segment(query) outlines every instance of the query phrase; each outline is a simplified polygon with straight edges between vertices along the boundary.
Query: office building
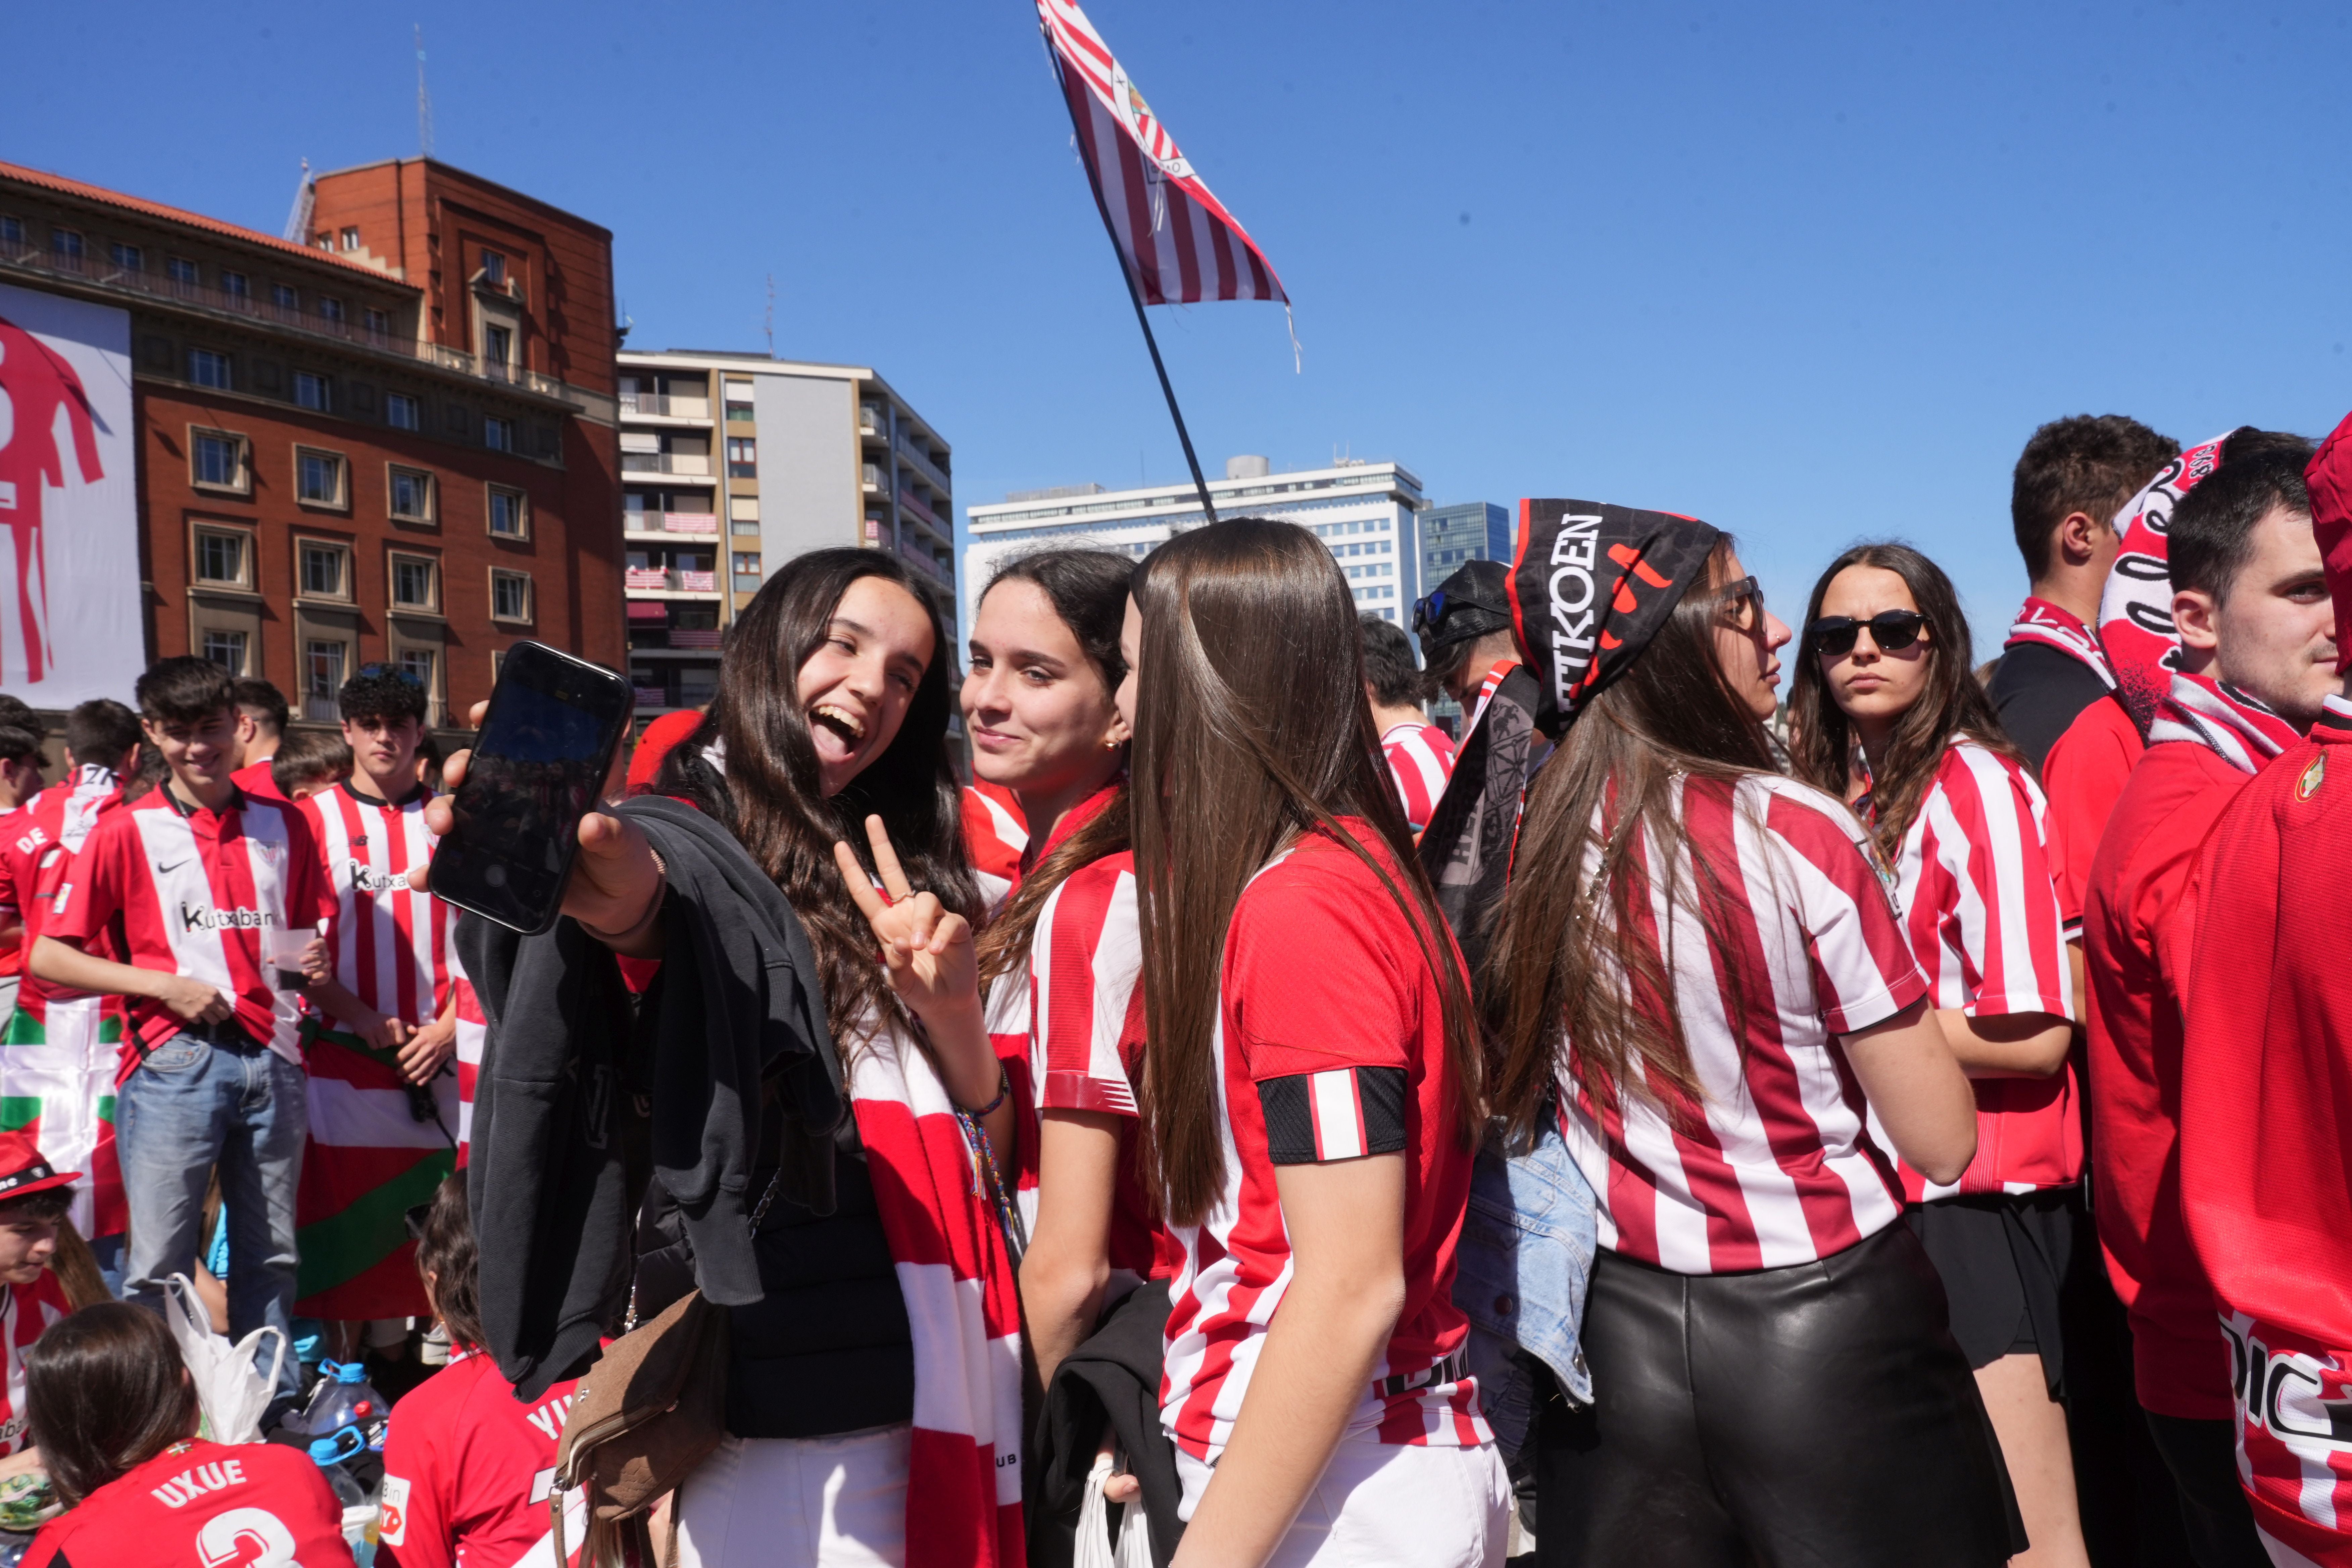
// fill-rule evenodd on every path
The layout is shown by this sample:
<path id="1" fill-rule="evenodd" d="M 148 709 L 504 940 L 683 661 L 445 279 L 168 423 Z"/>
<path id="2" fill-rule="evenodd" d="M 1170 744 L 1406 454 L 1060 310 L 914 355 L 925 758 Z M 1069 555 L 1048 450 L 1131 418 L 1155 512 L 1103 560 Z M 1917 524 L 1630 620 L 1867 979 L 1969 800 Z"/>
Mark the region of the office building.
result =
<path id="1" fill-rule="evenodd" d="M 1468 502 L 1425 509 L 1417 515 L 1424 593 L 1433 591 L 1469 561 L 1482 559 L 1511 563 L 1514 552 L 1514 532 L 1509 511 L 1495 503 Z M 1459 735 L 1464 710 L 1442 691 L 1429 704 L 1433 720 L 1451 734 Z"/>
<path id="2" fill-rule="evenodd" d="M 619 356 L 620 450 L 629 668 L 641 720 L 671 708 L 705 706 L 715 696 L 723 630 L 758 591 L 768 570 L 811 549 L 848 544 L 890 550 L 911 564 L 953 630 L 956 611 L 950 446 L 871 368 L 777 361 L 762 355 L 700 351 L 624 352 Z"/>
<path id="3" fill-rule="evenodd" d="M 1333 552 L 1361 609 L 1407 624 L 1422 580 L 1414 520 L 1423 503 L 1420 480 L 1402 465 L 1350 459 L 1307 471 L 1274 473 L 1266 458 L 1248 456 L 1229 459 L 1223 479 L 1208 483 L 1212 501 L 1221 517 L 1260 516 L 1291 521 L 1313 531 Z M 969 507 L 963 578 L 971 593 L 984 586 L 998 562 L 1027 551 L 1055 544 L 1088 545 L 1124 551 L 1139 559 L 1175 532 L 1205 521 L 1198 498 L 1190 484 L 1161 485 L 1116 491 L 1089 484 L 1012 493 L 1004 502 Z"/>
<path id="4" fill-rule="evenodd" d="M 76 561 L 64 536 L 35 543 L 48 599 L 27 612 L 69 626 L 78 591 L 106 596 L 135 575 L 139 647 L 79 648 L 56 637 L 56 661 L 109 659 L 105 693 L 128 699 L 118 671 L 166 655 L 196 653 L 281 687 L 302 721 L 331 721 L 340 683 L 367 662 L 396 664 L 425 687 L 438 724 L 488 694 L 505 647 L 533 637 L 617 668 L 623 658 L 610 234 L 600 226 L 434 160 L 402 159 L 320 175 L 306 195 L 307 219 L 290 240 L 39 171 L 0 163 L 0 281 L 25 313 L 82 323 L 104 363 L 127 364 L 136 455 L 136 560 Z M 0 682 L 46 710 L 79 698 L 18 667 L 0 667 Z M 105 462 L 96 458 L 51 500 L 61 507 Z M 19 581 L 36 569 L 18 539 Z"/>

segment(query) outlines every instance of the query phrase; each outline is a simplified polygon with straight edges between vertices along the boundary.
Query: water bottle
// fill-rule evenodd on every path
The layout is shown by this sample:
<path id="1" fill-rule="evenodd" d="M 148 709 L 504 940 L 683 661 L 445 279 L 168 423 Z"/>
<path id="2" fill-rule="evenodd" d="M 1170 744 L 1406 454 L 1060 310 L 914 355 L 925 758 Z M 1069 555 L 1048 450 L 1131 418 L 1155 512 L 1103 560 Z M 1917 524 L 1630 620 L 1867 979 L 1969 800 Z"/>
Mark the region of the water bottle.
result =
<path id="1" fill-rule="evenodd" d="M 331 1439 L 347 1426 L 358 1426 L 369 1446 L 381 1447 L 382 1434 L 388 1414 L 388 1405 L 367 1380 L 364 1366 L 359 1362 L 341 1363 L 321 1362 L 322 1379 L 299 1419 L 288 1425 L 315 1439 Z"/>
<path id="2" fill-rule="evenodd" d="M 347 1467 L 347 1462 L 366 1448 L 366 1441 L 357 1426 L 344 1426 L 334 1436 L 315 1440 L 309 1447 L 310 1457 L 321 1470 L 336 1498 L 341 1512 L 341 1531 L 359 1568 L 372 1568 L 376 1549 L 380 1510 Z"/>

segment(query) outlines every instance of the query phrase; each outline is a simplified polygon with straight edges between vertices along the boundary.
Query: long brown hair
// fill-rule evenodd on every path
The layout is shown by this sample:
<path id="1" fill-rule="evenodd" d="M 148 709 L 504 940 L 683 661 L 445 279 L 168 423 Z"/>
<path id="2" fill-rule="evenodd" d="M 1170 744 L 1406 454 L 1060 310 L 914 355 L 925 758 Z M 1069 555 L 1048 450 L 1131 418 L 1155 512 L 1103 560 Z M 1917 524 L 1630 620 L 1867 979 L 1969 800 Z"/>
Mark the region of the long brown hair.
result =
<path id="1" fill-rule="evenodd" d="M 49 1327 L 25 1355 L 26 1418 L 30 1436 L 61 1499 L 70 1506 L 197 1432 L 200 1407 L 190 1376 L 162 1318 L 131 1303 L 108 1300 L 76 1310 Z"/>
<path id="2" fill-rule="evenodd" d="M 1671 931 L 1673 922 L 1653 913 L 1653 858 L 1690 872 L 1666 879 L 1669 905 L 1694 910 L 1712 946 L 1731 947 L 1732 900 L 1707 858 L 1695 853 L 1678 805 L 1677 784 L 1778 772 L 1762 725 L 1724 678 L 1714 638 L 1734 542 L 1726 535 L 1709 556 L 1705 584 L 1693 586 L 1624 675 L 1593 697 L 1534 779 L 1524 812 L 1510 879 L 1479 979 L 1484 1015 L 1498 1055 L 1491 1108 L 1518 1140 L 1530 1134 L 1555 1078 L 1564 1027 L 1570 1068 L 1596 1104 L 1612 1105 L 1625 1087 L 1656 1100 L 1661 1082 L 1694 1100 L 1699 1090 L 1675 999 L 1671 956 L 1653 931 Z M 1727 965 L 1727 1006 L 1735 1017 L 1744 1009 L 1737 973 Z"/>
<path id="3" fill-rule="evenodd" d="M 1975 678 L 1970 635 L 1955 590 L 1947 574 L 1920 551 L 1900 542 L 1878 542 L 1854 545 L 1833 561 L 1818 580 L 1809 599 L 1790 700 L 1790 757 L 1797 777 L 1843 800 L 1850 792 L 1854 731 L 1831 693 L 1811 634 L 1830 584 L 1842 571 L 1857 566 L 1886 570 L 1902 578 L 1926 624 L 1927 684 L 1918 700 L 1897 720 L 1884 757 L 1871 777 L 1872 834 L 1881 854 L 1893 862 L 1955 734 L 1963 734 L 2024 766 L 2024 759 L 2007 736 L 1984 687 Z"/>
<path id="4" fill-rule="evenodd" d="M 772 574 L 730 629 L 722 658 L 718 697 L 700 727 L 666 757 L 655 788 L 692 803 L 723 823 L 781 889 L 802 921 L 816 957 L 831 1028 L 837 1042 L 853 1042 L 870 1031 L 876 1017 L 905 1023 L 906 1016 L 876 958 L 873 931 L 842 886 L 831 846 L 845 840 L 871 869 L 865 817 L 880 815 L 912 885 L 976 922 L 981 905 L 961 829 L 960 788 L 945 737 L 952 707 L 948 671 L 952 657 L 938 606 L 902 563 L 886 552 L 852 547 L 821 550 L 793 558 Z M 898 733 L 880 755 L 834 797 L 824 797 L 816 753 L 798 692 L 798 671 L 824 641 L 844 593 L 865 576 L 899 584 L 922 606 L 933 630 L 934 650 Z M 703 755 L 715 741 L 723 753 L 723 771 Z"/>
<path id="5" fill-rule="evenodd" d="M 1223 1097 L 1213 1060 L 1224 937 L 1244 887 L 1297 836 L 1319 829 L 1372 868 L 1407 920 L 1441 992 L 1447 1058 L 1465 1139 L 1478 1116 L 1480 1066 L 1468 985 L 1413 847 L 1371 724 L 1354 601 L 1327 548 L 1295 523 L 1239 518 L 1185 531 L 1146 559 L 1134 582 L 1143 628 L 1132 772 L 1143 978 L 1150 1046 L 1144 1063 L 1144 1124 L 1172 1223 L 1197 1224 L 1221 1194 L 1225 1175 L 1219 1116 Z M 1342 816 L 1367 820 L 1390 851 L 1385 866 L 1340 825 Z"/>
<path id="6" fill-rule="evenodd" d="M 1130 558 L 1097 549 L 1046 550 L 1015 558 L 997 570 L 974 608 L 1001 583 L 1022 580 L 1043 591 L 1102 681 L 1107 700 L 1125 679 L 1126 663 L 1118 647 L 1129 583 L 1136 566 Z M 1131 845 L 1131 809 L 1123 781 L 1102 808 L 1069 834 L 1024 875 L 1013 896 L 994 914 L 977 940 L 976 957 L 982 991 L 1027 956 L 1037 919 L 1045 902 L 1071 873 L 1106 856 L 1127 850 Z"/>

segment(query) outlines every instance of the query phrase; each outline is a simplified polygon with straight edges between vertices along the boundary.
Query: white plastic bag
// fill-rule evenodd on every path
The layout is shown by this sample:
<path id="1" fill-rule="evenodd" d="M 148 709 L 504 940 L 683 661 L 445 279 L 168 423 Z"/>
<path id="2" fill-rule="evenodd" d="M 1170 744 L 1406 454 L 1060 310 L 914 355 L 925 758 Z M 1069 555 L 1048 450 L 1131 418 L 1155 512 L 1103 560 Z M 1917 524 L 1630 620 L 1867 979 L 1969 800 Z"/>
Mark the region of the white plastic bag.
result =
<path id="1" fill-rule="evenodd" d="M 1141 1498 L 1125 1506 L 1117 1542 L 1113 1544 L 1108 1527 L 1108 1504 L 1104 1489 L 1108 1478 L 1123 1468 L 1108 1449 L 1099 1455 L 1087 1479 L 1087 1488 L 1076 1529 L 1072 1568 L 1154 1568 Z"/>
<path id="2" fill-rule="evenodd" d="M 165 1282 L 166 1319 L 194 1385 L 203 1415 L 202 1436 L 227 1446 L 262 1441 L 259 1421 L 272 1399 L 289 1345 L 284 1331 L 268 1324 L 255 1330 L 234 1346 L 211 1330 L 209 1316 L 186 1276 L 174 1274 Z M 264 1335 L 276 1335 L 278 1344 L 267 1380 L 254 1369 L 255 1352 Z"/>

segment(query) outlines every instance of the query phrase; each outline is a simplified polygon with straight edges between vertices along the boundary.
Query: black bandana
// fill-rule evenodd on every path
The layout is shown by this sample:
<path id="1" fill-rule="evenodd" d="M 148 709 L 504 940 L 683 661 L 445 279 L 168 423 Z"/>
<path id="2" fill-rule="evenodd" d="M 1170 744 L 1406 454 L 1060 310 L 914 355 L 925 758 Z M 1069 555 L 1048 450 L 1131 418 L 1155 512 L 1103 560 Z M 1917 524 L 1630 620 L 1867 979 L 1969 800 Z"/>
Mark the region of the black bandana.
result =
<path id="1" fill-rule="evenodd" d="M 1568 729 L 1584 702 L 1624 672 L 1666 619 L 1687 588 L 1699 578 L 1721 533 L 1696 518 L 1580 500 L 1522 500 L 1519 549 L 1508 586 L 1517 642 L 1538 682 L 1535 724 L 1555 740 Z"/>

